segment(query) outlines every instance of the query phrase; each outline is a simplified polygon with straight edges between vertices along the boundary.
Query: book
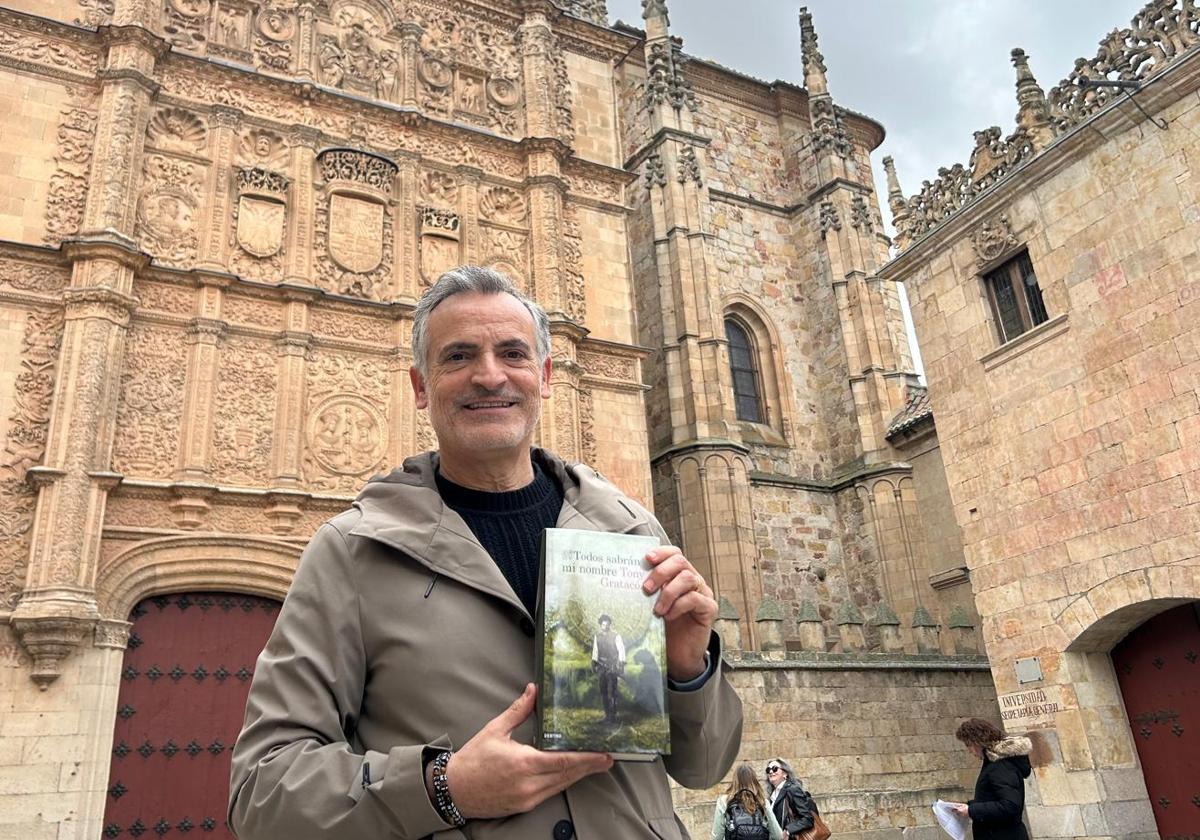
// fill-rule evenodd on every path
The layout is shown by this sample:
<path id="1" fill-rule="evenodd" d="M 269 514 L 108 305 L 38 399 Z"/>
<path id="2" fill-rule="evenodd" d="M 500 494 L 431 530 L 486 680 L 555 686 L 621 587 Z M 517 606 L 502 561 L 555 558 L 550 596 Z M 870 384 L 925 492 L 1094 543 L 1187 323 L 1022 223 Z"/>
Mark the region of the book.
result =
<path id="1" fill-rule="evenodd" d="M 670 751 L 664 621 L 652 611 L 658 594 L 646 595 L 641 586 L 651 567 L 645 560 L 646 553 L 661 543 L 654 537 L 568 529 L 546 529 L 542 542 L 541 582 L 536 639 L 538 659 L 538 749 L 553 751 L 593 751 L 610 753 L 615 760 L 650 761 Z"/>

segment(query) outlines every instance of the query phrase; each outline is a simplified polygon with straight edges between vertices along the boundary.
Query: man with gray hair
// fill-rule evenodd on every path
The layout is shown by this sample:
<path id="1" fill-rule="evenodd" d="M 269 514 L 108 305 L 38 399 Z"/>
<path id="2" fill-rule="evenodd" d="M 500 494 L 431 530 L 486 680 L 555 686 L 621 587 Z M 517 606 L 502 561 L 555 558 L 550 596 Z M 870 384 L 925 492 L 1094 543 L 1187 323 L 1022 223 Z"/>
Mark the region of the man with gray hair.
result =
<path id="1" fill-rule="evenodd" d="M 722 673 L 719 639 L 711 629 L 718 609 L 711 590 L 650 513 L 590 469 L 531 446 L 543 399 L 550 397 L 550 328 L 546 313 L 494 270 L 465 266 L 447 272 L 426 292 L 414 311 L 412 384 L 416 408 L 428 411 L 440 449 L 407 459 L 401 468 L 370 481 L 349 510 L 322 526 L 305 550 L 271 638 L 259 659 L 233 761 L 228 822 L 240 840 L 465 837 L 477 840 L 678 838 L 688 836 L 673 811 L 667 775 L 686 787 L 709 788 L 728 772 L 741 740 L 741 704 Z M 537 614 L 539 542 L 547 526 L 654 535 L 664 544 L 646 555 L 651 568 L 642 586 L 665 621 L 672 753 L 651 763 L 616 762 L 603 753 L 541 752 L 533 748 L 536 693 L 533 617 Z"/>

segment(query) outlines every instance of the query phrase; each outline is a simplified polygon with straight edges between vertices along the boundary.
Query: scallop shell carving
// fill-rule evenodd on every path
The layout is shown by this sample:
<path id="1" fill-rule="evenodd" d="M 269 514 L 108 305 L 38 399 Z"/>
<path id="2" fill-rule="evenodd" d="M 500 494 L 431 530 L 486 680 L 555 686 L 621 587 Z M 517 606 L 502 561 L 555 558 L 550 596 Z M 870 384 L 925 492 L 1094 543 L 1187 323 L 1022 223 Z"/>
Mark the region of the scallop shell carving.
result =
<path id="1" fill-rule="evenodd" d="M 508 224 L 519 225 L 523 223 L 527 214 L 525 203 L 522 196 L 514 190 L 502 187 L 493 187 L 486 192 L 480 202 L 481 210 L 486 218 Z"/>
<path id="2" fill-rule="evenodd" d="M 160 148 L 195 152 L 203 150 L 207 140 L 207 129 L 205 124 L 195 115 L 178 107 L 158 110 L 150 121 L 147 132 L 150 143 Z"/>

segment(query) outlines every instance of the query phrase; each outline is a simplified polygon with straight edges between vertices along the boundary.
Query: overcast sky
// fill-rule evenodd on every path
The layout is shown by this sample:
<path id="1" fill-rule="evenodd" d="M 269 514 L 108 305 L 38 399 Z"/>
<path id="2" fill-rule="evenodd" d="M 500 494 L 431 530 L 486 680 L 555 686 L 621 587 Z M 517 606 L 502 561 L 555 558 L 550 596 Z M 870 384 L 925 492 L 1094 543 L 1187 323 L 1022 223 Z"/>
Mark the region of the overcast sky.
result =
<path id="1" fill-rule="evenodd" d="M 1029 56 L 1031 70 L 1045 92 L 1067 76 L 1078 57 L 1093 58 L 1102 35 L 1115 28 L 1127 27 L 1143 0 L 807 0 L 827 69 L 830 91 L 836 103 L 882 122 L 888 135 L 871 158 L 887 232 L 892 233 L 882 157 L 892 155 L 905 196 L 918 192 L 922 181 L 935 179 L 938 167 L 967 162 L 974 145 L 973 132 L 998 124 L 1006 137 L 1016 126 L 1015 72 L 1010 59 L 1011 48 L 1021 46 Z M 781 80 L 804 84 L 799 43 L 798 10 L 803 3 L 785 0 L 668 0 L 672 34 L 682 38 L 685 51 L 766 81 Z M 609 21 L 621 20 L 642 28 L 641 0 L 608 0 Z M 922 368 L 910 320 L 909 329 L 917 367 Z"/>
<path id="2" fill-rule="evenodd" d="M 1016 126 L 1015 73 L 1010 61 L 1011 48 L 1021 46 L 1029 56 L 1031 69 L 1045 92 L 1067 76 L 1076 57 L 1094 57 L 1099 39 L 1112 28 L 1127 27 L 1142 0 L 807 0 L 825 60 L 830 89 L 836 103 L 882 122 L 888 135 L 871 158 L 885 218 L 890 230 L 882 157 L 893 156 L 905 196 L 919 191 L 922 180 L 935 178 L 938 167 L 968 162 L 975 131 L 998 124 L 1006 136 Z M 778 79 L 803 84 L 797 11 L 803 3 L 785 0 L 668 0 L 672 35 L 682 37 L 685 51 L 766 81 Z M 642 27 L 641 0 L 608 0 L 609 16 Z"/>

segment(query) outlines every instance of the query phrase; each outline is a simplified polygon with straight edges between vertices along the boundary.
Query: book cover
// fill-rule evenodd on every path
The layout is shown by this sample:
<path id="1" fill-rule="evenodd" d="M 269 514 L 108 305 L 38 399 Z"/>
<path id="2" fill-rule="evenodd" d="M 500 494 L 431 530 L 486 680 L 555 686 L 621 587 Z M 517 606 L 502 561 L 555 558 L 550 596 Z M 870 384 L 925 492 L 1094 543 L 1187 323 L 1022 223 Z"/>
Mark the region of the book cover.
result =
<path id="1" fill-rule="evenodd" d="M 537 646 L 539 653 L 539 714 L 538 747 L 543 750 L 608 752 L 617 760 L 650 760 L 670 752 L 664 621 L 652 611 L 658 594 L 647 596 L 641 586 L 650 569 L 644 555 L 660 544 L 658 538 L 568 529 L 547 529 L 543 536 Z"/>

